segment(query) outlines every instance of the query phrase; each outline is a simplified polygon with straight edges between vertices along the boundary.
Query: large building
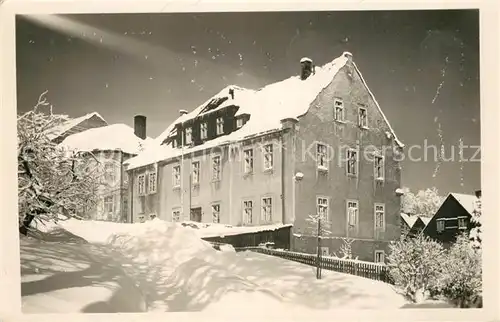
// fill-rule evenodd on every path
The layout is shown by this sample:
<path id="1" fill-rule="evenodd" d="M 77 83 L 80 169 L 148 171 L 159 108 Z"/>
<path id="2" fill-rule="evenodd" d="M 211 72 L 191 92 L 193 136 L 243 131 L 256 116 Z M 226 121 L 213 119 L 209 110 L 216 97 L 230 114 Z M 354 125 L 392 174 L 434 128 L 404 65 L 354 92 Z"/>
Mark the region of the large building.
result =
<path id="1" fill-rule="evenodd" d="M 294 250 L 316 253 L 316 241 L 311 224 L 306 220 L 309 215 L 320 214 L 328 224 L 330 232 L 322 241 L 323 253 L 337 252 L 346 238 L 353 239 L 352 250 L 354 256 L 365 260 L 383 260 L 389 241 L 400 237 L 400 197 L 397 192 L 400 187 L 401 171 L 398 160 L 403 147 L 353 61 L 350 53 L 346 52 L 323 67 L 316 67 L 308 57 L 300 61 L 301 74 L 256 90 L 229 86 L 189 113 L 185 111 L 155 140 L 155 144 L 127 162 L 130 179 L 130 193 L 132 221 L 140 221 L 155 217 L 171 221 L 189 220 L 237 225 L 264 225 L 274 223 L 293 224 L 291 243 Z"/>
<path id="2" fill-rule="evenodd" d="M 128 211 L 128 178 L 123 163 L 130 158 L 137 155 L 148 143 L 146 135 L 146 117 L 137 115 L 134 120 L 134 129 L 124 124 L 115 124 L 86 129 L 67 136 L 60 144 L 60 146 L 78 153 L 83 153 L 86 157 L 88 169 L 92 169 L 94 175 L 99 177 L 98 197 L 96 206 L 81 210 L 84 217 L 95 220 L 119 222 L 130 222 Z"/>

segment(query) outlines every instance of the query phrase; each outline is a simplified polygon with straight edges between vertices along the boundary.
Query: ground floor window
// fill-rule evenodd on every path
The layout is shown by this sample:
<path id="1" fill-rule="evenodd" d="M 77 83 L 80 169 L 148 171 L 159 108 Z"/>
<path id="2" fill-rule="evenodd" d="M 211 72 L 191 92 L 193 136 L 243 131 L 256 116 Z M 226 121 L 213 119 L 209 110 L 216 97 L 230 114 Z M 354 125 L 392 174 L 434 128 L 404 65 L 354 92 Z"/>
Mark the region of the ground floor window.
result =
<path id="1" fill-rule="evenodd" d="M 375 253 L 375 263 L 385 263 L 385 252 L 382 250 L 376 250 Z"/>
<path id="2" fill-rule="evenodd" d="M 213 223 L 220 223 L 220 205 L 218 204 L 213 204 L 212 207 L 212 217 Z"/>

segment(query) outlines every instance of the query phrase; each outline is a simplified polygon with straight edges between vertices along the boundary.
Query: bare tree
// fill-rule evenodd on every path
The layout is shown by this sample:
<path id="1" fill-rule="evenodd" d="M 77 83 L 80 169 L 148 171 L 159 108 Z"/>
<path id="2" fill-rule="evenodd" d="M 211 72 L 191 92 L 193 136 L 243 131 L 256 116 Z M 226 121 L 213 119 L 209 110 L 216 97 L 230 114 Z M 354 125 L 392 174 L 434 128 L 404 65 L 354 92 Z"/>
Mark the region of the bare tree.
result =
<path id="1" fill-rule="evenodd" d="M 48 132 L 56 126 L 67 120 L 67 116 L 52 114 L 52 107 L 45 98 L 46 92 L 40 95 L 38 102 L 32 110 L 18 117 L 17 122 L 18 189 L 19 229 L 20 233 L 26 235 L 33 220 L 42 222 L 80 216 L 77 214 L 95 205 L 99 180 L 101 174 L 99 162 L 89 153 L 84 154 L 63 149 L 49 138 Z"/>
<path id="2" fill-rule="evenodd" d="M 321 250 L 321 239 L 327 235 L 331 234 L 330 227 L 330 223 L 326 219 L 326 215 L 323 213 L 319 213 L 315 215 L 309 215 L 306 219 L 313 233 L 317 238 L 317 247 L 316 270 L 316 278 L 321 280 L 321 255 L 322 257 Z"/>

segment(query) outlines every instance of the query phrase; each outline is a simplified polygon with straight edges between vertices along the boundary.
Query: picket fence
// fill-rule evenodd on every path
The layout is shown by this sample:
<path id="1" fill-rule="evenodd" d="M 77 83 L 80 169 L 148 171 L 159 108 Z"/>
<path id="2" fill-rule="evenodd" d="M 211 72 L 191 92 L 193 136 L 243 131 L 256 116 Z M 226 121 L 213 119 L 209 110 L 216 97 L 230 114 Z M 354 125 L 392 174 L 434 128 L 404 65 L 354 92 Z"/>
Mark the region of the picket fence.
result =
<path id="1" fill-rule="evenodd" d="M 384 264 L 337 258 L 328 256 L 321 256 L 320 258 L 321 268 L 324 269 L 349 274 L 393 284 L 393 282 L 388 272 L 390 268 Z M 278 257 L 293 261 L 312 266 L 317 266 L 317 254 L 311 254 L 288 251 L 289 250 L 274 249 L 263 247 L 246 247 L 235 249 L 238 251 L 242 251 L 247 250 Z"/>

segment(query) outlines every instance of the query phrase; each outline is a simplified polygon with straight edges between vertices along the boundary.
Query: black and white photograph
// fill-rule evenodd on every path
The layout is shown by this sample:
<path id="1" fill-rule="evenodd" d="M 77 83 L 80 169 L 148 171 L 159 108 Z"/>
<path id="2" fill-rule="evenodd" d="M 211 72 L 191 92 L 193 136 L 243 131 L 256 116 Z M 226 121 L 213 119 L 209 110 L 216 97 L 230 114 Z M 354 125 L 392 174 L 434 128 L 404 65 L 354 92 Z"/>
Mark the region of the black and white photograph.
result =
<path id="1" fill-rule="evenodd" d="M 483 309 L 483 280 L 482 161 L 482 102 L 480 84 L 480 9 L 474 8 L 406 10 L 347 10 L 15 14 L 15 68 L 17 152 L 17 198 L 21 308 L 22 314 L 77 313 L 146 313 L 199 312 L 216 315 L 223 312 L 324 313 L 332 318 L 337 310 Z"/>

